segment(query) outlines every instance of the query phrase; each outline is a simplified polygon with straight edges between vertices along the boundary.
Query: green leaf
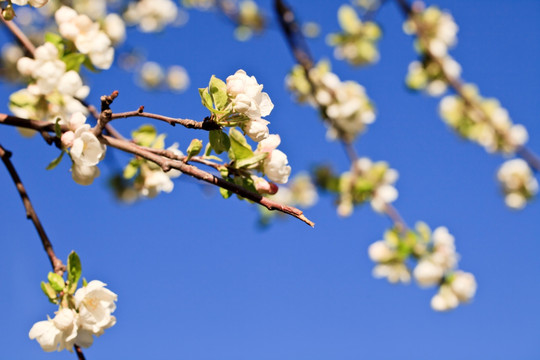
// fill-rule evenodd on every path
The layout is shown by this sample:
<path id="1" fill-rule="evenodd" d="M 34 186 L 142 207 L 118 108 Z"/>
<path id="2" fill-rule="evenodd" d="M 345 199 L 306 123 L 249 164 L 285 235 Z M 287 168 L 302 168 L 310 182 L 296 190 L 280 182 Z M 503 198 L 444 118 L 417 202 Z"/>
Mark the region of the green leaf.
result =
<path id="1" fill-rule="evenodd" d="M 221 130 L 211 130 L 209 133 L 209 140 L 212 147 L 216 153 L 217 154 L 219 154 L 225 151 L 228 151 L 231 146 L 231 142 L 227 134 L 226 134 Z"/>
<path id="2" fill-rule="evenodd" d="M 202 103 L 205 107 L 211 111 L 213 111 L 214 110 L 212 104 L 212 99 L 209 93 L 207 88 L 199 88 L 199 92 L 201 99 Z"/>
<path id="3" fill-rule="evenodd" d="M 137 159 L 132 159 L 126 166 L 124 169 L 123 174 L 123 178 L 126 179 L 130 179 L 134 177 L 137 173 L 141 164 L 141 161 Z"/>
<path id="4" fill-rule="evenodd" d="M 209 91 L 213 101 L 216 110 L 222 110 L 225 108 L 228 101 L 227 88 L 225 83 L 220 79 L 212 75 L 209 85 Z"/>
<path id="5" fill-rule="evenodd" d="M 92 72 L 97 73 L 101 71 L 95 67 L 92 63 L 90 59 L 90 58 L 85 56 L 85 58 L 83 62 L 83 64 L 86 68 Z"/>
<path id="6" fill-rule="evenodd" d="M 221 195 L 224 199 L 228 199 L 232 194 L 233 193 L 229 190 L 222 188 L 219 189 Z"/>
<path id="7" fill-rule="evenodd" d="M 66 65 L 66 72 L 72 70 L 73 70 L 79 73 L 81 65 L 83 64 L 86 59 L 86 55 L 79 53 L 72 53 L 65 55 L 62 59 L 62 60 Z"/>
<path id="8" fill-rule="evenodd" d="M 212 147 L 210 141 L 209 141 L 206 146 L 205 148 L 204 155 L 205 157 L 209 157 L 211 153 L 212 149 Z"/>
<path id="9" fill-rule="evenodd" d="M 55 303 L 57 303 L 57 293 L 52 287 L 50 283 L 46 283 L 42 281 L 41 284 L 41 288 L 44 293 L 48 298 L 50 302 Z"/>
<path id="10" fill-rule="evenodd" d="M 266 153 L 260 153 L 253 156 L 249 158 L 239 160 L 234 163 L 235 168 L 247 168 L 253 165 L 258 164 L 268 156 L 268 153 L 264 152 Z"/>
<path id="11" fill-rule="evenodd" d="M 156 138 L 157 132 L 154 126 L 150 125 L 143 125 L 138 129 L 132 132 L 133 139 L 138 145 L 148 147 L 152 145 Z"/>
<path id="12" fill-rule="evenodd" d="M 63 40 L 61 36 L 57 34 L 48 32 L 44 34 L 44 41 L 52 43 L 56 45 L 58 44 L 61 44 Z"/>
<path id="13" fill-rule="evenodd" d="M 152 148 L 157 149 L 163 149 L 165 146 L 164 139 L 166 138 L 166 134 L 159 134 L 161 135 L 157 136 L 152 145 Z"/>
<path id="14" fill-rule="evenodd" d="M 66 151 L 62 151 L 58 157 L 53 160 L 47 165 L 46 170 L 51 170 L 55 168 L 61 161 L 65 152 Z"/>
<path id="15" fill-rule="evenodd" d="M 64 289 L 65 285 L 64 279 L 59 275 L 53 272 L 49 272 L 48 276 L 48 280 L 53 289 L 58 292 L 62 291 Z"/>
<path id="16" fill-rule="evenodd" d="M 199 139 L 193 139 L 187 149 L 187 153 L 188 157 L 186 160 L 187 161 L 193 157 L 198 155 L 202 149 L 202 141 Z"/>
<path id="17" fill-rule="evenodd" d="M 81 276 L 82 270 L 80 259 L 76 252 L 72 251 L 68 258 L 67 271 L 68 269 L 68 280 L 69 284 L 68 293 L 73 294 L 77 287 L 78 282 Z"/>
<path id="18" fill-rule="evenodd" d="M 229 152 L 229 157 L 233 160 L 239 161 L 240 160 L 252 157 L 254 154 L 250 146 L 247 142 L 245 138 L 237 129 L 231 128 L 229 134 L 231 142 L 231 146 Z"/>
<path id="19" fill-rule="evenodd" d="M 58 117 L 55 122 L 55 133 L 57 137 L 61 138 L 62 134 L 62 132 L 61 127 L 59 123 L 61 119 L 62 118 Z"/>
<path id="20" fill-rule="evenodd" d="M 86 287 L 88 284 L 87 280 L 86 280 L 84 277 L 82 281 L 83 287 Z"/>

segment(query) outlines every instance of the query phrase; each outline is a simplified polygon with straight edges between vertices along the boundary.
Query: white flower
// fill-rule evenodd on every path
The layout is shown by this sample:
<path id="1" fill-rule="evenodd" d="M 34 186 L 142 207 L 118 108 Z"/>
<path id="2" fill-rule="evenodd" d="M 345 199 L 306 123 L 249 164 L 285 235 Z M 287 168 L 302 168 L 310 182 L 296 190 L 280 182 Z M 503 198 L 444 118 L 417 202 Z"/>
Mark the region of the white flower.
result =
<path id="1" fill-rule="evenodd" d="M 80 166 L 92 166 L 97 165 L 99 161 L 103 158 L 106 149 L 105 145 L 101 144 L 97 138 L 92 132 L 89 124 L 84 124 L 75 130 L 73 144 L 70 150 L 70 155 L 75 163 Z"/>
<path id="2" fill-rule="evenodd" d="M 73 180 L 77 183 L 81 185 L 87 186 L 92 184 L 95 178 L 99 177 L 100 171 L 97 166 L 90 166 L 80 165 L 73 163 L 71 168 L 72 176 Z M 64 140 L 62 136 L 62 141 Z"/>
<path id="3" fill-rule="evenodd" d="M 111 40 L 105 33 L 99 29 L 99 24 L 95 23 L 86 15 L 80 15 L 74 10 L 65 6 L 63 6 L 55 12 L 55 19 L 59 27 L 59 31 L 62 36 L 73 41 L 80 52 L 88 55 L 93 64 L 97 67 L 103 69 L 107 69 L 111 66 L 114 56 L 114 50 L 111 46 Z"/>
<path id="4" fill-rule="evenodd" d="M 141 31 L 146 32 L 153 32 L 160 31 L 167 25 L 172 23 L 177 18 L 178 10 L 177 5 L 173 2 L 169 0 L 142 0 L 135 3 L 131 2 L 128 7 L 127 11 L 124 13 L 124 17 L 127 22 L 133 24 L 138 24 Z"/>
<path id="5" fill-rule="evenodd" d="M 141 190 L 142 195 L 149 197 L 155 197 L 158 193 L 163 192 L 169 193 L 173 191 L 174 185 L 169 176 L 161 170 L 154 170 L 156 171 L 151 171 L 144 176 L 144 182 L 143 187 Z"/>
<path id="6" fill-rule="evenodd" d="M 373 197 L 370 203 L 372 207 L 376 212 L 382 213 L 386 210 L 386 205 L 391 203 L 396 200 L 398 196 L 398 192 L 394 186 L 386 184 L 383 184 L 376 189 Z"/>
<path id="7" fill-rule="evenodd" d="M 475 278 L 473 274 L 461 271 L 457 271 L 453 280 L 450 285 L 452 290 L 459 300 L 462 302 L 470 301 L 474 296 L 476 292 L 477 286 Z"/>
<path id="8" fill-rule="evenodd" d="M 280 136 L 274 134 L 269 136 L 260 142 L 257 149 L 257 153 L 267 152 L 270 155 L 264 160 L 263 165 L 264 171 L 268 178 L 274 182 L 283 184 L 287 182 L 291 172 L 291 168 L 288 164 L 287 156 L 281 151 L 276 149 L 280 142 Z"/>
<path id="9" fill-rule="evenodd" d="M 373 276 L 376 278 L 387 278 L 388 281 L 392 283 L 402 282 L 403 283 L 408 283 L 410 280 L 410 273 L 405 264 L 399 262 L 397 263 L 391 263 L 379 264 L 373 268 Z"/>
<path id="10" fill-rule="evenodd" d="M 104 30 L 112 42 L 112 43 L 117 44 L 121 43 L 125 40 L 126 34 L 125 26 L 124 22 L 118 14 L 112 13 L 106 16 L 104 26 Z"/>
<path id="11" fill-rule="evenodd" d="M 50 352 L 56 350 L 60 351 L 66 349 L 71 351 L 78 335 L 77 329 L 77 313 L 71 309 L 61 308 L 56 314 L 55 318 L 51 320 L 41 321 L 34 324 L 29 333 L 29 339 L 36 339 L 44 351 Z"/>
<path id="12" fill-rule="evenodd" d="M 386 262 L 392 259 L 395 255 L 395 251 L 384 241 L 380 240 L 373 243 L 369 246 L 368 251 L 369 256 L 372 261 L 377 262 Z"/>
<path id="13" fill-rule="evenodd" d="M 47 4 L 48 0 L 12 0 L 12 3 L 16 4 L 21 6 L 29 4 L 30 5 L 37 8 L 41 7 Z"/>
<path id="14" fill-rule="evenodd" d="M 432 298 L 431 302 L 431 306 L 433 310 L 438 311 L 447 311 L 456 308 L 459 304 L 459 300 L 457 297 L 448 285 L 442 285 L 440 288 L 438 293 Z"/>
<path id="15" fill-rule="evenodd" d="M 265 139 L 269 136 L 268 121 L 261 119 L 256 120 L 250 120 L 242 124 L 242 129 L 252 140 L 256 142 L 260 142 Z"/>
<path id="16" fill-rule="evenodd" d="M 116 318 L 110 314 L 116 309 L 115 301 L 117 300 L 117 295 L 104 287 L 107 285 L 100 281 L 94 280 L 78 290 L 74 293 L 75 304 L 79 311 L 80 323 L 81 327 L 89 331 L 98 336 L 103 334 L 104 330 L 112 326 L 116 323 Z"/>
<path id="17" fill-rule="evenodd" d="M 425 259 L 419 262 L 414 269 L 413 274 L 417 282 L 422 286 L 426 287 L 435 285 L 439 283 L 442 278 L 444 274 L 444 269 L 440 266 L 432 261 Z"/>
<path id="18" fill-rule="evenodd" d="M 253 76 L 249 77 L 244 70 L 239 70 L 233 75 L 227 77 L 226 81 L 228 94 L 233 98 L 233 107 L 234 111 L 244 114 L 254 121 L 270 114 L 274 106 L 267 93 L 262 92 L 263 86 L 258 84 L 256 78 Z"/>

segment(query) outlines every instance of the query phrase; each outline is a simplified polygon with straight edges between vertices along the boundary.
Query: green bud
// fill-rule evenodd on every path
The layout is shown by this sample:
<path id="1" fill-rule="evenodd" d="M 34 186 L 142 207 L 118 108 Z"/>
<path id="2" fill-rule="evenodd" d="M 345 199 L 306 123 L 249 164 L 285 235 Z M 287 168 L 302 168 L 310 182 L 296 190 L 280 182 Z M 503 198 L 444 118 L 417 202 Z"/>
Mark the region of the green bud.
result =
<path id="1" fill-rule="evenodd" d="M 15 16 L 16 15 L 14 10 L 11 4 L 10 4 L 2 11 L 2 15 L 4 19 L 8 21 L 12 20 Z"/>
<path id="2" fill-rule="evenodd" d="M 187 149 L 187 153 L 188 157 L 186 160 L 187 161 L 193 157 L 198 155 L 202 149 L 202 141 L 198 139 L 193 139 Z"/>
<path id="3" fill-rule="evenodd" d="M 58 292 L 63 290 L 65 286 L 65 282 L 61 276 L 53 272 L 49 272 L 48 277 L 49 282 L 53 289 Z"/>

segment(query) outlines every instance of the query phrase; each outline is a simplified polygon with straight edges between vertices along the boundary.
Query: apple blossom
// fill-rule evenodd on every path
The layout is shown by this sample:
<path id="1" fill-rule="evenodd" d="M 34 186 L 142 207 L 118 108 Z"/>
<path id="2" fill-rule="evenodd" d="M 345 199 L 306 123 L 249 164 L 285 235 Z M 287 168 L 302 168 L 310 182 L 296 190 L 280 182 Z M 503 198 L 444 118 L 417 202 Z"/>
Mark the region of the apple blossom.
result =
<path id="1" fill-rule="evenodd" d="M 74 294 L 75 304 L 79 311 L 80 325 L 81 327 L 90 331 L 97 336 L 103 334 L 104 330 L 112 326 L 116 323 L 116 318 L 110 314 L 116 309 L 115 301 L 117 300 L 117 295 L 111 291 L 105 288 L 106 284 L 97 280 L 93 280 L 83 287 L 78 289 Z"/>
<path id="2" fill-rule="evenodd" d="M 273 135 L 268 136 L 266 139 L 260 141 L 257 149 L 257 153 L 267 152 L 269 155 L 264 160 L 263 164 L 264 172 L 269 179 L 277 183 L 283 184 L 287 182 L 291 172 L 291 168 L 288 164 L 287 156 L 281 151 L 276 149 L 281 141 L 279 135 Z"/>
<path id="3" fill-rule="evenodd" d="M 454 272 L 454 277 L 450 285 L 451 289 L 461 302 L 470 301 L 474 296 L 476 292 L 477 286 L 475 278 L 473 274 L 461 271 Z"/>
<path id="4" fill-rule="evenodd" d="M 99 177 L 100 171 L 98 167 L 94 166 L 78 165 L 77 163 L 73 163 L 71 168 L 72 176 L 73 180 L 80 185 L 84 185 L 86 186 L 92 184 L 95 178 Z"/>
<path id="5" fill-rule="evenodd" d="M 425 259 L 419 262 L 416 266 L 413 272 L 413 276 L 420 285 L 425 287 L 432 286 L 438 284 L 441 280 L 444 274 L 444 269 L 440 266 L 432 261 Z"/>
<path id="6" fill-rule="evenodd" d="M 502 189 L 505 195 L 505 202 L 507 206 L 513 209 L 522 209 L 530 198 L 537 194 L 538 190 L 538 182 L 534 176 L 530 167 L 523 159 L 513 159 L 505 162 L 498 170 L 497 177 L 502 187 Z"/>
<path id="7" fill-rule="evenodd" d="M 78 326 L 77 328 L 78 315 L 74 310 L 66 308 L 61 308 L 53 319 L 49 319 L 45 321 L 41 321 L 34 324 L 29 333 L 29 339 L 36 339 L 44 351 L 51 351 L 67 349 L 71 351 L 75 343 L 78 339 Z M 82 334 L 81 339 L 84 339 L 86 334 Z"/>
<path id="8" fill-rule="evenodd" d="M 70 150 L 71 159 L 78 165 L 87 166 L 93 166 L 98 164 L 105 154 L 106 146 L 100 143 L 96 136 L 92 132 L 89 124 L 85 124 L 78 127 L 74 134 L 73 143 Z"/>

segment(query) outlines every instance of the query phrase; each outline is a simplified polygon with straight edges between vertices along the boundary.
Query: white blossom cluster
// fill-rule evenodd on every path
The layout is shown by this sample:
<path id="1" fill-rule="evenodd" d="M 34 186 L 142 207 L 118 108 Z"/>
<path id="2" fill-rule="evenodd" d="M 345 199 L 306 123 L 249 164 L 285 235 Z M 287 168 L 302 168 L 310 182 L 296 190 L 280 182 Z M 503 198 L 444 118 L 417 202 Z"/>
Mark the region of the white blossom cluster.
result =
<path id="1" fill-rule="evenodd" d="M 370 21 L 362 22 L 353 7 L 346 5 L 342 5 L 338 11 L 338 19 L 343 32 L 328 35 L 327 41 L 331 46 L 335 46 L 334 55 L 339 60 L 344 59 L 353 65 L 362 65 L 376 62 L 379 58 L 379 53 L 377 47 L 377 42 L 381 36 L 381 28 L 374 22 Z"/>
<path id="2" fill-rule="evenodd" d="M 441 96 L 448 90 L 448 82 L 447 78 L 458 79 L 461 75 L 461 66 L 451 56 L 446 56 L 437 61 L 433 61 L 429 57 L 425 57 L 423 61 L 414 61 L 409 65 L 408 72 L 406 79 L 406 84 L 410 89 L 417 90 L 425 90 L 426 93 L 431 96 Z"/>
<path id="3" fill-rule="evenodd" d="M 272 181 L 281 184 L 287 183 L 289 177 L 291 172 L 291 168 L 288 164 L 287 156 L 281 151 L 277 149 L 281 141 L 279 135 L 272 134 L 259 142 L 256 153 L 268 153 L 268 155 L 263 162 L 263 167 L 265 175 Z"/>
<path id="4" fill-rule="evenodd" d="M 55 12 L 55 19 L 58 25 L 60 34 L 65 38 L 71 40 L 75 45 L 79 52 L 88 56 L 95 67 L 102 69 L 108 69 L 112 64 L 114 57 L 114 51 L 111 40 L 107 34 L 101 29 L 99 24 L 95 22 L 87 15 L 83 14 L 79 14 L 73 9 L 66 6 L 63 6 Z M 113 25 L 109 26 L 113 26 L 113 30 L 108 30 L 112 33 L 122 32 L 122 30 L 114 29 Z M 117 21 L 115 26 L 123 27 Z M 122 37 L 121 34 L 116 36 Z"/>
<path id="5" fill-rule="evenodd" d="M 47 4 L 48 0 L 11 0 L 12 3 L 20 6 L 29 5 L 37 8 L 42 7 Z"/>
<path id="6" fill-rule="evenodd" d="M 409 34 L 417 34 L 416 48 L 423 56 L 422 61 L 415 61 L 410 64 L 406 82 L 408 87 L 415 90 L 425 90 L 430 96 L 439 96 L 445 93 L 448 87 L 448 79 L 454 79 L 459 78 L 461 71 L 461 67 L 453 58 L 448 55 L 448 49 L 456 44 L 458 27 L 449 13 L 443 12 L 435 6 L 431 6 L 423 11 L 413 13 L 410 17 L 404 24 L 404 31 Z"/>
<path id="7" fill-rule="evenodd" d="M 502 189 L 505 195 L 505 202 L 507 206 L 513 209 L 520 209 L 524 208 L 528 200 L 538 193 L 538 183 L 526 161 L 519 159 L 513 159 L 505 162 L 498 170 L 497 177 L 502 187 Z"/>
<path id="8" fill-rule="evenodd" d="M 263 85 L 259 84 L 254 76 L 248 76 L 245 71 L 240 69 L 233 75 L 229 76 L 226 80 L 227 92 L 232 102 L 232 108 L 234 112 L 245 115 L 248 119 L 240 124 L 242 129 L 254 142 L 259 142 L 265 139 L 269 136 L 269 131 L 268 127 L 269 121 L 263 119 L 263 117 L 268 116 L 271 112 L 274 106 L 267 93 L 262 91 Z"/>
<path id="9" fill-rule="evenodd" d="M 339 215 L 344 216 L 348 216 L 352 214 L 354 204 L 362 203 L 369 200 L 374 211 L 381 213 L 385 212 L 387 204 L 390 204 L 398 198 L 398 192 L 394 185 L 397 180 L 399 175 L 397 171 L 388 167 L 387 163 L 383 161 L 377 162 L 373 162 L 368 158 L 363 157 L 357 160 L 353 165 L 353 171 L 344 173 L 340 178 L 340 196 L 337 210 Z M 354 172 L 357 176 L 352 176 Z"/>
<path id="10" fill-rule="evenodd" d="M 36 339 L 44 351 L 50 352 L 55 350 L 60 351 L 66 349 L 72 352 L 74 345 L 76 345 L 86 348 L 92 345 L 93 341 L 93 336 L 99 336 L 103 334 L 105 330 L 113 326 L 116 322 L 116 318 L 111 315 L 116 309 L 116 305 L 117 295 L 104 287 L 107 285 L 95 279 L 76 291 L 73 297 L 74 308 L 62 307 L 56 312 L 56 316 L 52 319 L 38 322 L 34 324 L 29 333 L 29 339 Z"/>
<path id="11" fill-rule="evenodd" d="M 174 22 L 178 14 L 178 9 L 176 4 L 170 0 L 142 0 L 135 2 L 130 2 L 126 11 L 123 16 L 127 23 L 132 25 L 137 24 L 139 29 L 144 32 L 157 32 L 162 30 L 166 26 Z"/>
<path id="12" fill-rule="evenodd" d="M 328 64 L 322 62 L 309 71 L 310 82 L 306 79 L 304 70 L 300 66 L 296 66 L 286 79 L 288 87 L 296 96 L 298 102 L 308 102 L 316 108 L 321 110 L 328 121 L 329 128 L 328 137 L 332 139 L 340 138 L 350 142 L 366 129 L 366 126 L 374 122 L 375 118 L 374 108 L 366 94 L 364 87 L 353 81 L 346 81 L 342 82 L 336 74 L 330 72 Z M 316 89 L 311 89 L 312 84 Z"/>
<path id="13" fill-rule="evenodd" d="M 72 115 L 66 122 L 67 125 L 70 130 L 63 133 L 61 137 L 61 141 L 64 146 L 69 149 L 69 153 L 73 163 L 71 171 L 74 181 L 82 185 L 88 185 L 92 184 L 94 180 L 100 173 L 99 169 L 96 165 L 105 157 L 106 146 L 101 143 L 94 134 L 89 124 L 86 124 L 86 117 L 79 112 Z"/>
<path id="14" fill-rule="evenodd" d="M 16 116 L 38 120 L 53 121 L 58 117 L 67 118 L 76 112 L 87 113 L 87 109 L 76 99 L 85 99 L 89 93 L 89 87 L 84 85 L 79 74 L 75 70 L 66 71 L 66 64 L 59 57 L 58 49 L 51 43 L 47 42 L 36 49 L 34 59 L 23 57 L 18 60 L 17 69 L 21 74 L 32 78 L 31 82 L 27 87 L 12 94 L 10 98 L 10 109 Z"/>
<path id="15" fill-rule="evenodd" d="M 426 224 L 420 223 L 416 225 L 416 231 L 399 232 L 398 230 L 386 231 L 384 240 L 380 240 L 370 245 L 368 251 L 370 259 L 377 263 L 372 274 L 377 278 L 387 278 L 390 283 L 410 282 L 411 275 L 408 266 L 411 257 L 418 261 L 413 269 L 412 274 L 419 285 L 423 287 L 439 286 L 438 293 L 431 299 L 431 307 L 437 311 L 444 311 L 453 309 L 461 303 L 469 302 L 474 297 L 477 287 L 474 275 L 456 269 L 459 258 L 455 248 L 454 239 L 446 227 L 437 227 L 432 234 Z"/>
<path id="16" fill-rule="evenodd" d="M 440 114 L 444 121 L 461 135 L 468 139 L 476 142 L 483 146 L 489 152 L 496 152 L 513 153 L 527 142 L 528 138 L 528 134 L 525 126 L 513 124 L 506 109 L 502 107 L 496 99 L 485 99 L 480 96 L 476 87 L 470 84 L 464 86 L 463 93 L 466 99 L 459 96 L 447 96 L 442 99 L 439 108 Z"/>
<path id="17" fill-rule="evenodd" d="M 434 57 L 443 57 L 448 53 L 448 49 L 457 43 L 457 37 L 458 27 L 450 13 L 442 11 L 435 6 L 431 6 L 422 11 L 413 13 L 409 19 L 404 24 L 403 28 L 406 34 L 418 34 L 417 46 L 422 53 L 428 50 Z"/>

